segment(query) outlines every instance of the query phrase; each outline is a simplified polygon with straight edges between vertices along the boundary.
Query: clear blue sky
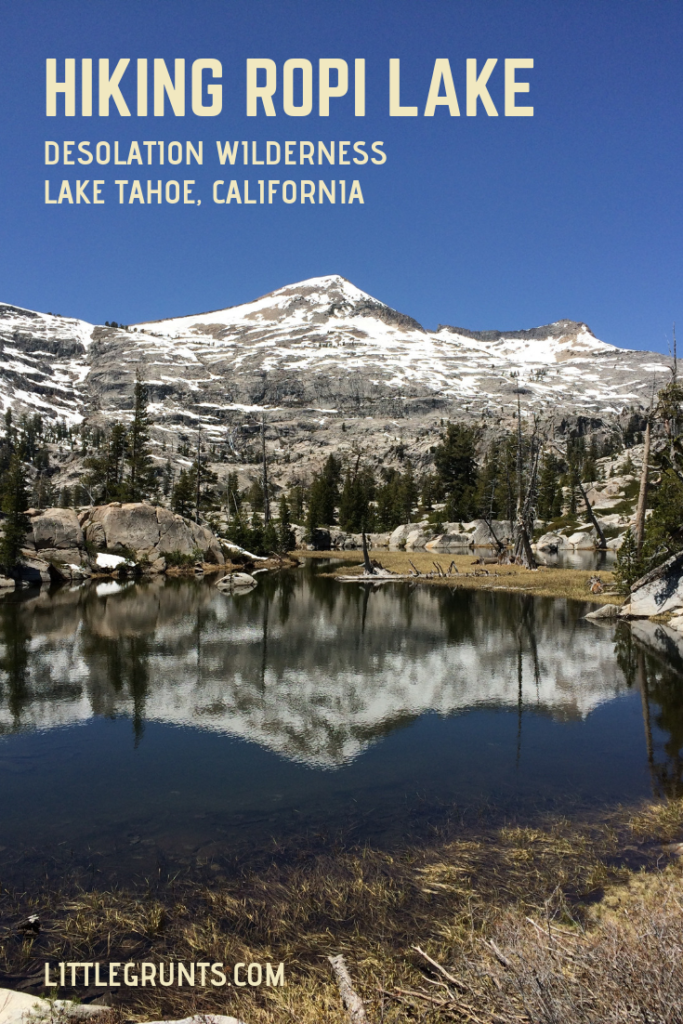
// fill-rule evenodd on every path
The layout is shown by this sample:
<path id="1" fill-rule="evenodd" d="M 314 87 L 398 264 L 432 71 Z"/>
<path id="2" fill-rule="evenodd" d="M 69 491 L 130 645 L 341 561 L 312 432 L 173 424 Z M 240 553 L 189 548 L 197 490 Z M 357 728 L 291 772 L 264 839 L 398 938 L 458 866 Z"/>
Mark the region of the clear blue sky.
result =
<path id="1" fill-rule="evenodd" d="M 673 320 L 682 322 L 683 4 L 657 0 L 337 0 L 0 0 L 3 43 L 0 64 L 0 300 L 91 320 L 130 322 L 222 308 L 307 277 L 337 273 L 431 328 L 440 322 L 476 329 L 530 327 L 562 318 L 585 320 L 601 339 L 624 346 L 666 350 Z M 61 78 L 64 57 L 101 59 L 132 58 L 121 89 L 135 115 L 135 59 L 187 59 L 215 57 L 223 63 L 223 111 L 219 117 L 119 117 L 66 117 L 45 115 L 45 63 L 47 57 L 57 57 Z M 354 117 L 352 96 L 332 100 L 330 117 L 286 117 L 277 92 L 275 118 L 245 116 L 246 58 L 269 57 L 281 68 L 287 58 L 337 58 L 367 60 L 366 117 Z M 383 140 L 388 159 L 383 167 L 218 167 L 214 140 Z M 44 167 L 44 140 L 118 141 L 125 154 L 132 140 L 204 140 L 204 167 Z M 330 179 L 360 180 L 365 205 L 214 205 L 210 199 L 213 180 Z M 535 117 L 465 116 L 465 61 L 498 58 L 489 89 L 499 111 L 503 111 L 503 59 L 532 56 L 535 69 L 516 74 L 532 86 L 517 102 L 534 104 Z M 462 117 L 437 106 L 435 117 L 389 118 L 388 68 L 390 58 L 401 58 L 403 102 L 424 108 L 435 58 L 450 58 Z M 118 204 L 113 180 L 194 178 L 202 206 Z M 44 178 L 58 186 L 63 177 L 107 180 L 105 205 L 44 205 Z"/>

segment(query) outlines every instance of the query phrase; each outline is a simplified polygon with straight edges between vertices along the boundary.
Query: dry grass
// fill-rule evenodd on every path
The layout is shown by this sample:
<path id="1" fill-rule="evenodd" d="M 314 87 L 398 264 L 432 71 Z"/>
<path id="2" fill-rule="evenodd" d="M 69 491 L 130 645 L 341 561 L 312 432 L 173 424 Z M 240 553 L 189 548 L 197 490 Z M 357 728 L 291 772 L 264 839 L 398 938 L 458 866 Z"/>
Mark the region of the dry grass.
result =
<path id="1" fill-rule="evenodd" d="M 630 813 L 615 813 L 606 821 L 546 820 L 542 825 L 462 828 L 423 847 L 408 847 L 395 854 L 369 848 L 312 857 L 302 849 L 292 865 L 275 865 L 212 884 L 180 879 L 132 891 L 46 890 L 36 894 L 2 891 L 0 904 L 4 929 L 0 933 L 0 972 L 29 975 L 46 961 L 183 960 L 285 962 L 288 982 L 285 989 L 120 989 L 117 997 L 127 1019 L 179 1018 L 195 1012 L 230 1013 L 252 1024 L 339 1024 L 347 1019 L 326 957 L 342 952 L 373 1024 L 393 1024 L 398 1021 L 560 1024 L 597 1024 L 626 1021 L 678 1022 L 683 1004 L 681 870 L 664 855 L 661 844 L 683 837 L 683 800 Z M 38 938 L 23 939 L 12 924 L 37 911 L 45 925 Z"/>
<path id="2" fill-rule="evenodd" d="M 597 604 L 612 603 L 621 604 L 625 598 L 615 594 L 592 595 L 588 588 L 588 579 L 597 573 L 588 570 L 564 569 L 542 566 L 532 571 L 516 565 L 476 565 L 477 556 L 472 553 L 458 555 L 421 552 L 391 552 L 376 548 L 371 554 L 383 567 L 397 573 L 411 573 L 411 562 L 421 572 L 433 572 L 435 560 L 445 568 L 454 561 L 459 574 L 443 578 L 436 577 L 426 582 L 430 584 L 467 589 L 497 590 L 528 593 L 539 596 L 560 597 L 591 602 Z M 347 566 L 334 571 L 333 575 L 347 575 L 356 572 L 355 568 L 348 566 L 349 562 L 358 563 L 361 572 L 362 553 L 354 551 L 332 552 L 317 552 L 297 551 L 297 558 L 337 558 L 343 560 Z M 614 573 L 601 569 L 597 574 L 606 586 L 614 584 Z M 476 572 L 482 575 L 468 575 Z"/>

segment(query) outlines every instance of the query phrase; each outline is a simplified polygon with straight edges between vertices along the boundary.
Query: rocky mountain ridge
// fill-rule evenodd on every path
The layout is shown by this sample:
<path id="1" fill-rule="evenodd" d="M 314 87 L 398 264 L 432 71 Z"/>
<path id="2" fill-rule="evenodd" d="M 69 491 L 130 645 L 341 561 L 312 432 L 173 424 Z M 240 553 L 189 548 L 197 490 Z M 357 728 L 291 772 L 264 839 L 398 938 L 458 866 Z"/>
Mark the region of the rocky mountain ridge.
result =
<path id="1" fill-rule="evenodd" d="M 85 419 L 102 425 L 130 415 L 134 379 L 139 373 L 147 384 L 156 440 L 174 449 L 183 431 L 191 440 L 200 424 L 206 441 L 223 446 L 239 461 L 249 463 L 249 440 L 265 415 L 269 450 L 278 462 L 316 468 L 332 450 L 368 449 L 377 459 L 389 460 L 406 445 L 417 464 L 425 457 L 443 418 L 469 419 L 495 431 L 511 424 L 519 404 L 523 415 L 539 414 L 554 432 L 581 418 L 594 429 L 629 410 L 646 406 L 654 382 L 659 387 L 668 377 L 667 359 L 659 354 L 616 348 L 597 339 L 585 324 L 564 319 L 543 327 L 514 331 L 475 331 L 443 325 L 428 332 L 416 320 L 384 304 L 337 275 L 292 284 L 248 303 L 202 314 L 113 328 L 0 304 L 0 400 L 5 408 L 34 411 L 73 423 Z"/>

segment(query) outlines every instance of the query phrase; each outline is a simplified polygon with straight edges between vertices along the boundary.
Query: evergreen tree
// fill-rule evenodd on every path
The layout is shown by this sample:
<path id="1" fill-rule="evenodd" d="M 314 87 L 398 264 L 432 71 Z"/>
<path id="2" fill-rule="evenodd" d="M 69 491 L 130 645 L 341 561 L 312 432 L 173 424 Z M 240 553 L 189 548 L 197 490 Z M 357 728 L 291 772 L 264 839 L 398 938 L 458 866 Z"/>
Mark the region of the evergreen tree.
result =
<path id="1" fill-rule="evenodd" d="M 553 520 L 561 517 L 563 508 L 563 493 L 561 485 L 558 482 L 553 501 L 551 517 Z"/>
<path id="2" fill-rule="evenodd" d="M 255 511 L 252 516 L 248 540 L 249 549 L 254 553 L 260 555 L 264 553 L 264 525 L 262 520 Z"/>
<path id="3" fill-rule="evenodd" d="M 197 493 L 199 496 L 199 508 L 209 510 L 216 507 L 217 503 L 217 497 L 215 489 L 218 479 L 217 474 L 211 470 L 209 464 L 203 460 L 200 462 L 199 475 L 199 486 L 197 480 L 197 462 L 195 459 L 189 472 L 189 475 L 194 487 L 195 492 L 193 502 L 197 504 Z"/>
<path id="4" fill-rule="evenodd" d="M 543 520 L 549 521 L 556 517 L 555 510 L 559 508 L 557 515 L 561 515 L 562 494 L 559 484 L 559 472 L 560 466 L 559 461 L 552 452 L 547 452 L 542 459 L 539 475 L 537 506 L 538 517 Z"/>
<path id="5" fill-rule="evenodd" d="M 252 511 L 263 513 L 265 501 L 262 480 L 254 480 L 246 491 L 245 496 L 251 507 Z"/>
<path id="6" fill-rule="evenodd" d="M 335 510 L 339 500 L 339 481 L 341 470 L 341 463 L 334 455 L 330 455 L 321 473 L 315 477 L 311 486 L 309 496 L 309 505 L 307 521 L 307 528 L 310 534 L 318 528 L 333 525 L 335 521 Z"/>
<path id="7" fill-rule="evenodd" d="M 278 530 L 272 518 L 263 527 L 263 543 L 262 541 L 263 554 L 269 555 L 278 550 L 279 544 L 279 535 Z"/>
<path id="8" fill-rule="evenodd" d="M 277 550 L 283 554 L 291 550 L 295 547 L 295 537 L 291 525 L 290 511 L 284 493 L 280 496 L 277 530 Z"/>
<path id="9" fill-rule="evenodd" d="M 170 459 L 167 459 L 165 466 L 164 465 L 162 492 L 165 498 L 168 498 L 172 491 L 173 475 L 173 471 Z"/>
<path id="10" fill-rule="evenodd" d="M 106 437 L 100 441 L 99 451 L 85 459 L 83 464 L 87 472 L 83 476 L 83 484 L 93 496 L 94 502 L 106 502 L 125 499 L 127 495 L 127 489 L 124 483 L 124 472 L 127 443 L 127 431 L 123 424 L 115 422 Z"/>
<path id="11" fill-rule="evenodd" d="M 628 593 L 630 586 L 644 574 L 645 570 L 643 556 L 638 554 L 636 540 L 633 532 L 629 528 L 618 551 L 614 571 L 617 584 L 621 593 Z"/>
<path id="12" fill-rule="evenodd" d="M 2 497 L 2 507 L 6 515 L 3 526 L 3 532 L 0 541 L 0 562 L 8 572 L 14 568 L 18 560 L 20 550 L 24 543 L 29 524 L 29 520 L 25 513 L 28 506 L 28 494 L 25 474 L 19 455 L 15 453 L 12 457 L 8 471 L 3 482 Z"/>
<path id="13" fill-rule="evenodd" d="M 297 524 L 301 524 L 304 519 L 307 493 L 304 484 L 300 483 L 296 483 L 290 490 L 288 496 L 288 501 L 293 519 Z"/>
<path id="14" fill-rule="evenodd" d="M 189 515 L 194 504 L 196 495 L 195 484 L 191 476 L 186 470 L 182 470 L 176 483 L 173 493 L 173 510 L 183 516 L 189 516 Z"/>
<path id="15" fill-rule="evenodd" d="M 468 521 L 476 512 L 476 500 L 475 491 L 477 483 L 476 445 L 477 433 L 475 429 L 459 423 L 448 423 L 440 443 L 436 448 L 434 454 L 435 468 L 445 493 L 447 502 L 446 514 L 451 521 Z"/>
<path id="16" fill-rule="evenodd" d="M 147 410 L 148 400 L 147 388 L 139 375 L 134 386 L 134 401 L 133 420 L 129 430 L 127 440 L 129 475 L 127 482 L 128 497 L 133 501 L 139 501 L 148 495 L 152 487 L 152 478 L 153 472 L 150 451 L 149 418 Z"/>
<path id="17" fill-rule="evenodd" d="M 226 531 L 226 537 L 236 545 L 252 550 L 250 545 L 251 535 L 248 525 L 245 521 L 241 507 L 238 507 L 231 519 L 228 527 Z"/>
<path id="18" fill-rule="evenodd" d="M 393 469 L 383 470 L 384 483 L 377 491 L 377 498 L 376 521 L 378 529 L 385 531 L 394 530 L 397 526 L 411 522 L 413 509 L 418 499 L 418 490 L 414 477 L 411 463 L 408 462 L 406 470 L 403 474 Z"/>
<path id="19" fill-rule="evenodd" d="M 339 505 L 339 522 L 342 529 L 354 533 L 371 530 L 374 524 L 374 511 L 371 506 L 375 491 L 375 480 L 371 469 L 356 469 L 355 473 L 347 473 Z"/>
<path id="20" fill-rule="evenodd" d="M 405 472 L 401 475 L 397 491 L 397 503 L 396 510 L 400 520 L 400 524 L 412 522 L 413 508 L 417 504 L 419 496 L 419 492 L 411 461 L 407 458 Z"/>
<path id="21" fill-rule="evenodd" d="M 420 495 L 421 504 L 423 509 L 428 512 L 432 510 L 434 502 L 439 501 L 441 494 L 441 488 L 436 474 L 425 474 L 421 480 Z"/>
<path id="22" fill-rule="evenodd" d="M 662 475 L 660 483 L 652 497 L 652 514 L 646 521 L 645 542 L 643 553 L 646 565 L 651 569 L 683 549 L 683 482 L 673 469 L 667 469 Z"/>

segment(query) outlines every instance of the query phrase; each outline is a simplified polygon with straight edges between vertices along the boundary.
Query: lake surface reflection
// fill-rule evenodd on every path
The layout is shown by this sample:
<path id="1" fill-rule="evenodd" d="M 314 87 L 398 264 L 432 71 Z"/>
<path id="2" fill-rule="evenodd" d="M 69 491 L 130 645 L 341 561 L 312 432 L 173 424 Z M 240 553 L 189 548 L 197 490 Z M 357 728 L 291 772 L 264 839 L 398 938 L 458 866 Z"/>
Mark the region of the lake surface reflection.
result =
<path id="1" fill-rule="evenodd" d="M 679 660 L 649 652 L 626 627 L 597 627 L 582 620 L 583 604 L 511 594 L 396 585 L 375 589 L 336 582 L 303 568 L 266 578 L 249 595 L 222 595 L 211 583 L 160 579 L 138 584 L 103 583 L 39 594 L 8 595 L 0 605 L 0 869 L 2 880 L 73 867 L 113 876 L 210 864 L 218 872 L 237 859 L 258 858 L 305 835 L 320 842 L 375 842 L 391 846 L 436 826 L 447 817 L 487 806 L 528 816 L 548 808 L 567 812 L 681 790 L 681 748 L 683 744 L 683 676 Z"/>

